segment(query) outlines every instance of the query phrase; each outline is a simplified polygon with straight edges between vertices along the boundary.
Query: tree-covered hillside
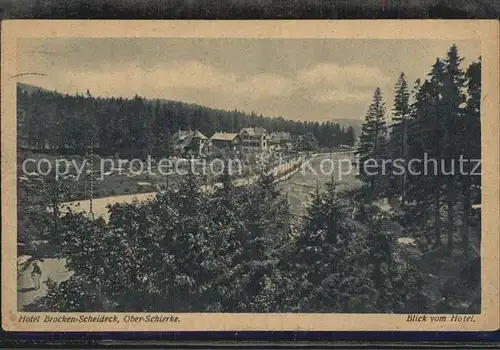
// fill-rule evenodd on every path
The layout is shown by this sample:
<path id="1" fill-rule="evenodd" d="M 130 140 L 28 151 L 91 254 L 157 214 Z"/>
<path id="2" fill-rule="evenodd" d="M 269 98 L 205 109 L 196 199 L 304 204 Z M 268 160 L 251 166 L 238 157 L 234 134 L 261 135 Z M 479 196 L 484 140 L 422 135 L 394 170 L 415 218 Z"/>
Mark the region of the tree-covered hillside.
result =
<path id="1" fill-rule="evenodd" d="M 340 124 L 329 122 L 325 123 L 293 121 L 280 117 L 266 117 L 236 110 L 230 111 L 220 110 L 178 101 L 162 100 L 151 100 L 137 96 L 133 99 L 115 98 L 94 98 L 91 94 L 72 96 L 18 84 L 18 108 L 19 134 L 25 138 L 31 149 L 42 150 L 53 148 L 78 153 L 93 144 L 98 147 L 100 155 L 111 155 L 118 154 L 124 157 L 164 156 L 169 154 L 171 136 L 179 129 L 197 129 L 208 137 L 218 131 L 237 132 L 244 127 L 259 126 L 271 131 L 286 131 L 296 135 L 314 135 L 318 141 L 319 147 L 332 148 L 342 144 L 353 144 L 355 135 L 351 128 L 344 129 Z"/>

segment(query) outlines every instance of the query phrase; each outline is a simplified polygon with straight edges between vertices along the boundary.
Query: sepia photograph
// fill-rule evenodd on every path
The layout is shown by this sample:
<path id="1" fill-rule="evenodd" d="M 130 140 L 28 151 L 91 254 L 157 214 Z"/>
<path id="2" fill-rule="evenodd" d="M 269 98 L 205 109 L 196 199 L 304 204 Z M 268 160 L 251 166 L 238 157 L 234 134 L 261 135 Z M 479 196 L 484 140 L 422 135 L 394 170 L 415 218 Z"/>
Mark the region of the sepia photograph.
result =
<path id="1" fill-rule="evenodd" d="M 117 24 L 103 21 L 94 28 L 74 20 L 74 28 L 40 21 L 40 34 L 32 23 L 23 34 L 23 22 L 10 21 L 1 32 L 18 36 L 10 41 L 2 37 L 2 243 L 2 262 L 3 308 L 8 294 L 9 320 L 18 327 L 83 327 L 129 329 L 131 322 L 146 328 L 203 329 L 213 321 L 212 329 L 295 329 L 315 330 L 320 321 L 333 330 L 336 316 L 346 316 L 341 329 L 363 329 L 363 317 L 373 316 L 366 325 L 376 330 L 387 317 L 398 316 L 389 328 L 498 329 L 498 190 L 498 67 L 498 21 L 463 22 L 475 29 L 442 36 L 437 26 L 433 35 L 390 35 L 377 37 L 370 25 L 341 24 L 345 35 L 332 35 L 329 27 L 315 37 L 312 24 L 302 36 L 299 26 L 247 25 L 228 34 L 241 23 L 169 24 L 153 23 L 153 28 L 121 35 Z M 10 43 L 11 57 L 3 50 Z M 109 31 L 97 31 L 109 23 Z"/>

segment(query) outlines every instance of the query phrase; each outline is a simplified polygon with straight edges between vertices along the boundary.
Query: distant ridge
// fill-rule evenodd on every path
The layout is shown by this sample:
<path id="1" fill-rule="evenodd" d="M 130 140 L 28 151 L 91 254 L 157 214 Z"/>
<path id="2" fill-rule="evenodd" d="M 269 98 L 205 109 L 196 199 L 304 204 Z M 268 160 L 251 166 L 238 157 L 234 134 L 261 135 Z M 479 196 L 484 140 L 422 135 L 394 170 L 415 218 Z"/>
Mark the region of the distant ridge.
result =
<path id="1" fill-rule="evenodd" d="M 27 92 L 28 94 L 32 94 L 37 92 L 44 91 L 46 92 L 49 91 L 49 90 L 36 86 L 23 83 L 17 82 L 17 87 L 23 91 Z"/>
<path id="2" fill-rule="evenodd" d="M 330 121 L 337 123 L 345 127 L 352 126 L 354 129 L 356 137 L 360 135 L 362 126 L 363 120 L 352 119 L 348 118 L 337 118 Z M 163 102 L 174 103 L 178 103 L 189 107 L 200 108 L 205 110 L 218 111 L 222 111 L 222 110 L 201 105 L 194 103 L 188 103 L 181 101 L 172 100 L 166 99 L 158 99 L 154 98 L 152 99 L 146 98 L 144 99 L 152 101 L 157 100 Z M 17 86 L 20 90 L 27 92 L 29 95 L 39 92 L 49 92 L 50 90 L 41 87 L 23 83 L 19 82 L 18 81 Z M 64 95 L 64 93 L 53 91 L 55 92 Z M 288 120 L 287 118 L 279 117 Z M 272 117 L 266 117 L 269 118 L 274 118 Z"/>
<path id="3" fill-rule="evenodd" d="M 143 99 L 149 101 L 157 101 L 165 103 L 176 103 L 184 106 L 196 108 L 201 108 L 205 110 L 230 112 L 230 109 L 220 109 L 198 104 L 197 103 L 187 102 L 180 100 L 174 100 L 163 98 L 154 98 L 139 96 Z M 55 90 L 51 90 L 41 87 L 33 85 L 17 82 L 17 87 L 22 91 L 26 92 L 31 95 L 38 92 L 52 92 L 61 95 L 77 96 L 77 94 L 84 96 L 83 92 L 73 93 L 66 93 Z M 132 97 L 111 96 L 103 98 L 104 99 L 110 98 L 111 99 L 119 99 L 130 100 L 134 98 Z M 275 118 L 272 116 L 266 116 L 260 115 L 261 117 L 270 118 Z M 237 111 L 246 114 L 250 114 L 250 113 L 242 111 Z M 283 119 L 290 120 L 289 119 L 280 116 L 278 117 Z"/>

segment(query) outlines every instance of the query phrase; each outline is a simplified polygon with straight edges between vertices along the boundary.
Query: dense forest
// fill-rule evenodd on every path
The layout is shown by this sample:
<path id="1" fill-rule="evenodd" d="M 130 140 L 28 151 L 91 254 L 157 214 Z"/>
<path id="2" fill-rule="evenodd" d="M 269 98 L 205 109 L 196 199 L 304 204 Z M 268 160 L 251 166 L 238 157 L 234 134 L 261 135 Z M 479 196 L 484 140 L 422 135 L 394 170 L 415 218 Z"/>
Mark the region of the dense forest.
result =
<path id="1" fill-rule="evenodd" d="M 471 205 L 480 201 L 481 191 L 481 131 L 480 112 L 481 90 L 481 61 L 471 63 L 465 71 L 459 65 L 463 61 L 456 46 L 451 46 L 445 59 L 437 59 L 424 82 L 418 80 L 410 91 L 404 72 L 401 74 L 395 87 L 394 108 L 392 115 L 392 123 L 388 127 L 385 116 L 386 112 L 380 89 L 376 89 L 373 100 L 368 109 L 360 138 L 360 142 L 357 152 L 363 165 L 371 159 L 377 160 L 379 168 L 378 174 L 367 174 L 362 171 L 360 176 L 365 182 L 366 202 L 378 197 L 399 196 L 402 206 L 413 213 L 413 220 L 424 220 L 432 216 L 434 233 L 426 232 L 428 241 L 438 247 L 443 245 L 441 236 L 442 220 L 442 213 L 446 212 L 446 250 L 449 255 L 453 254 L 457 222 L 462 223 L 461 241 L 464 254 L 469 254 L 468 242 L 471 211 Z M 391 168 L 386 175 L 382 174 L 382 160 L 391 160 L 400 159 L 406 170 L 400 173 Z M 426 164 L 425 159 L 430 159 L 435 161 Z M 457 218 L 459 210 L 463 214 Z"/>
<path id="2" fill-rule="evenodd" d="M 213 193 L 200 192 L 200 182 L 192 174 L 185 177 L 179 191 L 158 192 L 156 199 L 149 202 L 115 205 L 109 208 L 111 215 L 108 223 L 91 219 L 80 213 L 68 213 L 59 222 L 59 228 L 48 232 L 49 239 L 59 247 L 59 256 L 67 258 L 67 267 L 76 274 L 68 280 L 59 284 L 48 282 L 49 293 L 27 307 L 27 310 L 96 311 L 252 312 L 421 312 L 426 306 L 421 274 L 411 265 L 390 263 L 383 236 L 376 233 L 388 218 L 375 214 L 370 216 L 372 233 L 358 229 L 356 224 L 346 219 L 350 210 L 347 200 L 336 193 L 334 184 L 329 184 L 325 192 L 316 192 L 306 215 L 293 226 L 286 197 L 270 175 L 263 174 L 258 182 L 245 188 L 233 188 L 229 175 L 222 176 L 223 187 Z"/>
<path id="3" fill-rule="evenodd" d="M 285 131 L 295 135 L 312 135 L 317 142 L 316 148 L 334 148 L 341 144 L 352 145 L 355 139 L 354 130 L 351 126 L 346 128 L 337 123 L 328 122 L 324 123 L 293 121 L 278 117 L 271 118 L 239 111 L 227 111 L 208 108 L 203 106 L 168 100 L 150 100 L 137 96 L 133 99 L 113 98 L 96 98 L 91 96 L 89 91 L 86 95 L 71 96 L 39 89 L 30 89 L 22 84 L 18 84 L 18 106 L 19 134 L 24 135 L 29 143 L 29 148 L 42 151 L 54 148 L 58 151 L 81 153 L 86 147 L 94 145 L 101 155 L 108 156 L 117 154 L 122 157 L 162 157 L 170 154 L 170 142 L 172 134 L 179 130 L 196 129 L 208 137 L 219 131 L 238 133 L 243 127 L 258 126 L 265 128 L 268 132 Z"/>
<path id="4" fill-rule="evenodd" d="M 27 306 L 25 310 L 77 311 L 248 312 L 417 313 L 480 313 L 480 260 L 477 255 L 480 238 L 480 218 L 472 206 L 480 194 L 482 177 L 440 171 L 436 174 L 392 173 L 386 175 L 361 172 L 359 176 L 364 184 L 360 190 L 339 191 L 333 181 L 313 192 L 305 215 L 299 218 L 291 216 L 286 195 L 270 174 L 262 172 L 258 181 L 247 186 L 235 188 L 228 173 L 221 176 L 222 187 L 210 193 L 201 190 L 200 180 L 191 173 L 185 176 L 179 189 L 159 192 L 153 201 L 109 206 L 110 218 L 108 222 L 79 213 L 58 214 L 58 199 L 65 190 L 56 181 L 39 195 L 20 204 L 25 231 L 51 242 L 57 249 L 56 256 L 66 259 L 67 268 L 76 273 L 63 283 L 47 282 L 49 293 Z M 388 122 L 382 91 L 377 88 L 367 112 L 358 150 L 361 165 L 372 159 L 379 160 L 401 158 L 407 168 L 421 165 L 408 160 L 424 158 L 424 153 L 443 161 L 447 166 L 461 155 L 470 159 L 481 158 L 480 118 L 481 62 L 474 62 L 464 72 L 456 46 L 452 46 L 444 59 L 437 59 L 426 78 L 411 89 L 402 73 L 395 88 L 392 122 Z M 417 242 L 412 246 L 401 245 L 397 240 L 402 235 Z M 392 210 L 382 210 L 377 202 L 384 199 L 392 203 Z M 403 233 L 395 235 L 394 226 Z M 48 207 L 54 208 L 50 213 L 43 210 Z M 272 125 L 273 119 L 263 119 Z M 93 101 L 79 96 L 82 101 Z"/>

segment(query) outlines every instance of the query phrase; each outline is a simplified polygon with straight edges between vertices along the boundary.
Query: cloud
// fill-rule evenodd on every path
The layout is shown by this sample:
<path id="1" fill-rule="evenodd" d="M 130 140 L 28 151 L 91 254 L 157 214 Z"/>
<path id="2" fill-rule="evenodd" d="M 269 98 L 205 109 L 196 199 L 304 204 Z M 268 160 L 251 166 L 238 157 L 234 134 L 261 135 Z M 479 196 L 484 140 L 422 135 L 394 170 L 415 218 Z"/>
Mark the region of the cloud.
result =
<path id="1" fill-rule="evenodd" d="M 95 96 L 109 97 L 113 96 L 132 97 L 138 95 L 153 98 L 164 98 L 194 102 L 222 108 L 234 108 L 241 105 L 251 109 L 265 102 L 268 109 L 272 109 L 273 104 L 289 105 L 291 101 L 302 101 L 307 104 L 340 105 L 369 104 L 375 86 L 383 86 L 389 79 L 376 67 L 364 65 L 340 65 L 329 63 L 318 64 L 285 76 L 271 71 L 245 75 L 237 71 L 227 71 L 195 59 L 186 61 L 176 61 L 145 67 L 132 62 L 113 64 L 107 63 L 101 64 L 97 70 L 83 65 L 68 71 L 52 70 L 44 84 L 28 81 L 35 78 L 28 77 L 23 81 L 72 94 L 83 93 L 88 89 Z"/>
<path id="2" fill-rule="evenodd" d="M 285 77 L 279 74 L 267 73 L 262 73 L 251 76 L 243 76 L 235 72 L 228 72 L 221 70 L 197 60 L 158 65 L 149 69 L 144 69 L 137 65 L 131 64 L 101 67 L 97 72 L 84 68 L 68 72 L 61 83 L 67 86 L 80 91 L 90 90 L 107 95 L 113 94 L 114 89 L 126 90 L 129 95 L 155 92 L 154 95 L 160 95 L 164 92 L 170 92 L 178 90 L 216 90 L 223 93 L 232 94 L 247 99 L 259 99 L 283 96 L 289 96 L 300 89 L 311 92 L 321 89 L 319 95 L 315 98 L 318 102 L 360 100 L 356 95 L 358 90 L 385 84 L 390 80 L 378 68 L 362 65 L 356 65 L 342 66 L 334 64 L 319 64 L 307 69 L 299 70 L 295 77 Z M 352 91 L 348 92 L 343 91 L 350 87 Z"/>
<path id="3" fill-rule="evenodd" d="M 324 91 L 319 91 L 312 96 L 311 100 L 318 103 L 333 103 L 337 102 L 346 103 L 356 103 L 365 101 L 369 101 L 371 97 L 371 94 L 366 92 L 354 92 L 344 91 L 337 89 L 332 90 Z"/>
<path id="4" fill-rule="evenodd" d="M 388 83 L 390 81 L 390 77 L 388 77 L 377 67 L 356 64 L 343 66 L 330 63 L 322 63 L 299 71 L 297 77 L 298 82 L 304 85 L 321 85 L 341 87 L 347 84 L 360 87 L 371 87 Z"/>
<path id="5" fill-rule="evenodd" d="M 378 86 L 382 87 L 387 85 L 391 81 L 390 77 L 386 76 L 378 67 L 358 64 L 346 65 L 343 66 L 331 63 L 322 63 L 300 70 L 297 75 L 296 79 L 296 83 L 303 91 L 307 91 L 310 100 L 316 103 L 326 104 L 339 103 L 346 104 L 369 103 L 374 89 Z"/>
<path id="6" fill-rule="evenodd" d="M 163 64 L 149 69 L 144 69 L 138 65 L 130 64 L 101 67 L 96 71 L 84 67 L 61 74 L 51 74 L 52 85 L 65 87 L 65 92 L 74 93 L 78 92 L 82 93 L 89 89 L 93 94 L 107 96 L 131 96 L 138 95 L 161 97 L 176 95 L 182 91 L 190 90 L 209 91 L 230 95 L 248 100 L 262 99 L 290 95 L 294 90 L 294 80 L 276 74 L 265 73 L 249 76 L 244 76 L 221 70 L 197 60 L 190 60 L 183 62 L 177 62 L 167 65 Z"/>
<path id="7" fill-rule="evenodd" d="M 160 65 L 150 69 L 144 69 L 138 65 L 130 64 L 101 67 L 98 71 L 86 69 L 74 70 L 67 73 L 64 78 L 68 82 L 65 84 L 81 91 L 85 91 L 88 87 L 92 91 L 103 92 L 107 95 L 112 94 L 112 90 L 121 91 L 124 87 L 128 93 L 135 91 L 133 94 L 137 93 L 154 91 L 156 96 L 164 90 L 189 89 L 226 89 L 236 84 L 237 78 L 234 74 L 226 73 L 219 71 L 214 68 L 199 61 L 192 60 L 181 63 L 175 62 L 169 65 Z"/>
<path id="8" fill-rule="evenodd" d="M 160 67 L 151 71 L 151 74 L 157 75 L 160 80 L 158 82 L 159 86 L 166 88 L 204 89 L 222 89 L 227 90 L 237 84 L 237 76 L 234 74 L 225 72 L 218 70 L 211 66 L 195 60 L 191 60 L 181 63 L 176 63 L 172 66 L 164 67 L 166 66 Z"/>
<path id="9" fill-rule="evenodd" d="M 235 87 L 235 92 L 238 94 L 244 95 L 254 98 L 260 98 L 277 97 L 290 95 L 294 91 L 293 82 L 292 80 L 275 74 L 259 74 L 255 76 L 245 79 Z"/>

